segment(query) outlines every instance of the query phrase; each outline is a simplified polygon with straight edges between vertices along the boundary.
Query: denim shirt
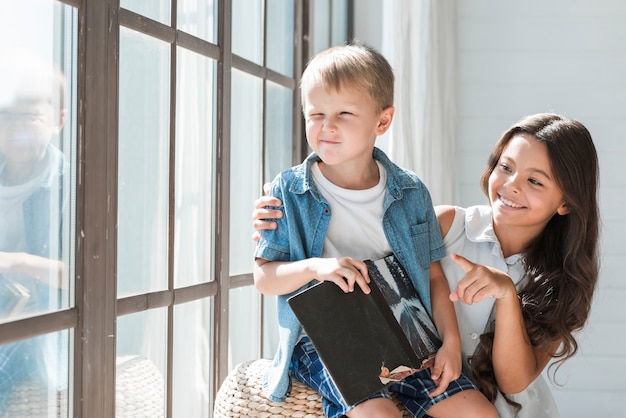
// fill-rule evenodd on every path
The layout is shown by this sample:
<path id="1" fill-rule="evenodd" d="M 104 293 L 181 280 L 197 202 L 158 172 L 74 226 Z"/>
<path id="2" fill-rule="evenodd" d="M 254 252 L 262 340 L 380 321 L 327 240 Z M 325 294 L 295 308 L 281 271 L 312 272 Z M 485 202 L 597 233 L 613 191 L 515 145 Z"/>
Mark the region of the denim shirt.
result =
<path id="1" fill-rule="evenodd" d="M 445 253 L 439 227 L 427 188 L 415 174 L 392 163 L 380 149 L 374 147 L 373 158 L 380 162 L 387 172 L 387 180 L 383 206 L 383 230 L 394 254 L 407 271 L 427 310 L 431 314 L 429 272 L 430 263 L 444 257 Z M 255 257 L 273 261 L 294 261 L 321 256 L 325 237 L 331 216 L 331 207 L 318 190 L 312 178 L 311 165 L 321 159 L 313 152 L 303 163 L 282 172 L 273 181 L 270 194 L 282 200 L 283 218 L 276 220 L 278 228 L 274 230 L 264 230 L 256 248 Z M 290 388 L 289 369 L 293 350 L 301 332 L 301 326 L 287 302 L 288 298 L 317 282 L 313 280 L 300 289 L 289 294 L 277 296 L 279 336 L 279 346 L 273 362 L 269 367 L 263 385 L 265 395 L 274 402 L 283 402 Z"/>

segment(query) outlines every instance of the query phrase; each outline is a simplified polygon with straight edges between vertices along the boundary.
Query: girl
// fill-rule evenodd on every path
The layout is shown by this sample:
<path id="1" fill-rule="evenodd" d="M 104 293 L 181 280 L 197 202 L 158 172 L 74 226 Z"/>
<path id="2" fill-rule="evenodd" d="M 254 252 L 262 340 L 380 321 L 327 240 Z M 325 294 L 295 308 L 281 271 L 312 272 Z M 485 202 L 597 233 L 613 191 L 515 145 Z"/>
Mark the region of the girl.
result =
<path id="1" fill-rule="evenodd" d="M 501 417 L 559 417 L 555 402 L 541 372 L 552 358 L 558 365 L 575 355 L 578 347 L 573 333 L 583 327 L 587 320 L 599 272 L 597 249 L 599 236 L 599 214 L 597 201 L 598 163 L 596 151 L 588 130 L 580 123 L 555 114 L 537 114 L 523 118 L 504 133 L 493 150 L 481 180 L 482 189 L 489 199 L 490 206 L 476 206 L 465 209 L 451 206 L 436 207 L 438 218 L 448 256 L 441 263 L 452 293 L 462 340 L 464 368 L 496 407 Z M 283 216 L 279 211 L 264 208 L 281 204 L 275 198 L 263 197 L 256 202 L 254 228 L 258 230 L 276 228 L 274 223 L 262 220 Z"/>

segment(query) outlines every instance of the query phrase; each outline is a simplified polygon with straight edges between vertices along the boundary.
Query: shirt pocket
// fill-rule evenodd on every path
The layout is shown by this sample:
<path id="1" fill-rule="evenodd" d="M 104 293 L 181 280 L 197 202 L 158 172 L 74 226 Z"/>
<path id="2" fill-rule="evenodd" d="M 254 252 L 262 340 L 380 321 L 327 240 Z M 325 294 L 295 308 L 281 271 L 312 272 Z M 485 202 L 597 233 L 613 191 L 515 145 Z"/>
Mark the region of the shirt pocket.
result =
<path id="1" fill-rule="evenodd" d="M 429 225 L 427 221 L 423 223 L 410 226 L 410 233 L 413 245 L 417 253 L 413 255 L 417 260 L 420 266 L 424 269 L 429 269 L 431 260 L 430 252 Z"/>

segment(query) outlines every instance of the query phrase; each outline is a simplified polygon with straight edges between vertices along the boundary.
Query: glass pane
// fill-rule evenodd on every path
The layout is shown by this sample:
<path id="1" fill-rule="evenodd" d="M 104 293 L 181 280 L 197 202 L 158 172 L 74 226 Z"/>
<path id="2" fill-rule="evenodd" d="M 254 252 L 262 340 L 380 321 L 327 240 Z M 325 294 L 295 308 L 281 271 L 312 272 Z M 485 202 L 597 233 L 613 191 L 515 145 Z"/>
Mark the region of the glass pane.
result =
<path id="1" fill-rule="evenodd" d="M 260 305 L 261 295 L 253 286 L 249 286 L 230 290 L 229 296 L 230 300 L 229 309 L 230 314 L 229 319 L 229 352 L 228 369 L 232 371 L 233 367 L 241 362 L 259 358 L 260 320 Z"/>
<path id="2" fill-rule="evenodd" d="M 231 132 L 230 211 L 230 275 L 234 275 L 252 272 L 254 243 L 251 238 L 252 230 L 250 218 L 254 200 L 262 193 L 260 176 L 262 104 L 262 80 L 233 69 L 232 76 L 232 108 Z"/>
<path id="3" fill-rule="evenodd" d="M 317 0 L 313 2 L 314 11 L 313 26 L 313 53 L 314 55 L 330 47 L 330 15 L 331 7 L 330 0 Z"/>
<path id="4" fill-rule="evenodd" d="M 332 45 L 340 45 L 346 43 L 347 39 L 347 23 L 348 19 L 347 4 L 347 0 L 332 0 Z"/>
<path id="5" fill-rule="evenodd" d="M 211 393 L 213 393 L 213 372 L 212 368 L 214 352 L 212 343 L 213 339 L 212 327 L 213 319 L 213 298 L 209 298 L 174 306 L 174 313 L 173 400 L 173 417 L 210 417 L 213 409 Z"/>
<path id="6" fill-rule="evenodd" d="M 265 136 L 266 140 L 265 151 L 265 177 L 264 181 L 270 181 L 281 171 L 292 165 L 293 115 L 293 91 L 289 89 L 268 81 L 266 87 L 266 121 L 265 126 L 266 132 Z"/>
<path id="7" fill-rule="evenodd" d="M 174 277 L 176 287 L 190 285 L 211 280 L 212 254 L 212 233 L 214 177 L 213 152 L 214 142 L 214 106 L 215 100 L 214 83 L 215 61 L 184 49 L 178 48 L 176 135 L 176 193 Z"/>
<path id="8" fill-rule="evenodd" d="M 262 64 L 263 56 L 262 52 L 263 28 L 263 14 L 263 1 L 236 0 L 232 0 L 232 47 L 233 53 L 254 62 L 258 64 Z"/>
<path id="9" fill-rule="evenodd" d="M 71 334 L 69 330 L 44 335 L 3 345 L 0 346 L 0 358 L 1 362 L 0 379 L 0 417 L 65 417 L 72 416 L 68 390 L 70 378 L 70 360 Z"/>
<path id="10" fill-rule="evenodd" d="M 262 358 L 273 358 L 276 352 L 279 342 L 277 307 L 277 298 L 274 296 L 263 296 L 263 325 L 262 333 L 263 337 Z"/>
<path id="11" fill-rule="evenodd" d="M 268 67 L 285 75 L 292 77 L 293 73 L 294 49 L 294 4 L 293 0 L 289 1 L 281 0 L 267 0 L 267 44 L 266 58 Z"/>
<path id="12" fill-rule="evenodd" d="M 28 0 L 21 2 L 0 2 L 0 36 L 4 39 L 20 39 L 20 43 L 0 42 L 1 63 L 0 68 L 0 302 L 0 322 L 40 313 L 62 309 L 73 305 L 73 261 L 75 212 L 76 86 L 76 63 L 77 51 L 75 45 L 77 10 L 57 2 Z"/>
<path id="13" fill-rule="evenodd" d="M 19 318 L 66 308 L 74 305 L 74 265 L 76 112 L 77 9 L 52 0 L 24 0 L 19 2 L 0 2 L 0 37 L 7 41 L 0 43 L 0 132 L 0 322 L 8 322 Z M 0 416 L 72 416 L 71 399 L 71 331 L 63 330 L 0 346 Z"/>
<path id="14" fill-rule="evenodd" d="M 127 29 L 120 28 L 119 99 L 118 219 L 118 297 L 158 290 L 167 289 L 168 265 L 169 141 L 169 81 L 170 77 L 169 64 L 170 49 L 168 44 Z"/>
<path id="15" fill-rule="evenodd" d="M 120 0 L 120 7 L 121 7 L 162 23 L 166 25 L 170 25 L 170 20 L 171 0 L 152 0 L 148 1 L 144 0 Z"/>
<path id="16" fill-rule="evenodd" d="M 166 374 L 167 308 L 161 308 L 119 317 L 117 321 L 116 393 L 116 416 L 121 417 L 165 417 L 165 390 Z"/>
<path id="17" fill-rule="evenodd" d="M 182 31 L 207 41 L 216 43 L 217 13 L 216 9 L 217 5 L 217 1 L 211 0 L 178 0 L 177 5 L 178 9 L 177 14 L 177 28 Z"/>

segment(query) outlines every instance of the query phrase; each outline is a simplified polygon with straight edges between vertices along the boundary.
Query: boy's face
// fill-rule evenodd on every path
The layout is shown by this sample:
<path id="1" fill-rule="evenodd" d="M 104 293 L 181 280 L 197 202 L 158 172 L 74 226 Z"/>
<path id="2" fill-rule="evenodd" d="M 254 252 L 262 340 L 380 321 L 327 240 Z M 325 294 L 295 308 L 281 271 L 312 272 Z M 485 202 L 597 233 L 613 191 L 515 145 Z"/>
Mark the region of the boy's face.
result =
<path id="1" fill-rule="evenodd" d="M 362 89 L 347 87 L 343 87 L 338 91 L 334 89 L 328 89 L 319 81 L 303 87 L 303 111 L 306 124 L 306 132 L 307 140 L 312 149 L 317 153 L 326 165 L 335 165 L 366 160 L 371 160 L 373 147 L 377 136 L 383 134 L 389 126 L 393 115 L 393 107 L 388 108 L 379 113 L 374 102 L 367 92 Z"/>
<path id="2" fill-rule="evenodd" d="M 55 119 L 53 107 L 50 103 L 44 100 L 17 100 L 11 105 L 0 109 L 0 153 L 4 154 L 8 162 L 23 163 L 35 162 L 44 157 L 46 148 L 51 140 L 60 130 L 60 121 Z"/>

